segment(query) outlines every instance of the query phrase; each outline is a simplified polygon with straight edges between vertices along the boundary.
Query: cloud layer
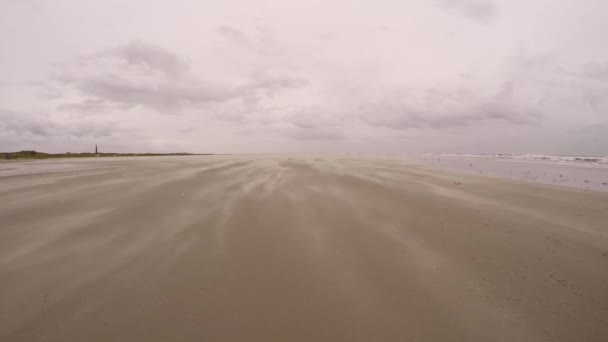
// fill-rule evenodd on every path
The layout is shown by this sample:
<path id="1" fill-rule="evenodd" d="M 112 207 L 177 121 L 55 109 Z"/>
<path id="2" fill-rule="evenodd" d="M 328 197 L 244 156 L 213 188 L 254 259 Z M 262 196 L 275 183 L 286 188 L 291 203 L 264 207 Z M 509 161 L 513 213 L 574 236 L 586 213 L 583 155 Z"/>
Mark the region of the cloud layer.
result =
<path id="1" fill-rule="evenodd" d="M 608 151 L 605 141 L 597 138 L 599 146 L 563 143 L 565 136 L 581 137 L 608 123 L 608 50 L 597 32 L 608 32 L 608 25 L 601 14 L 608 10 L 606 2 L 591 0 L 584 6 L 573 0 L 547 2 L 501 2 L 490 0 L 444 0 L 401 2 L 341 1 L 329 4 L 317 0 L 289 3 L 273 0 L 262 3 L 231 0 L 204 6 L 196 1 L 131 0 L 126 2 L 90 4 L 40 1 L 34 8 L 14 2 L 0 4 L 0 21 L 12 29 L 0 31 L 0 72 L 3 76 L 0 85 L 0 150 L 13 149 L 86 150 L 96 143 L 118 151 L 263 152 L 532 152 L 543 153 Z M 19 41 L 6 32 L 22 32 Z M 77 21 L 69 13 L 80 13 Z"/>
<path id="2" fill-rule="evenodd" d="M 449 11 L 457 12 L 473 20 L 481 22 L 485 22 L 493 20 L 498 15 L 498 8 L 494 1 L 490 0 L 434 0 L 441 7 Z"/>
<path id="3" fill-rule="evenodd" d="M 246 78 L 238 82 L 225 82 L 203 79 L 191 73 L 188 64 L 174 53 L 159 46 L 136 41 L 85 57 L 79 68 L 71 70 L 71 74 L 58 77 L 63 83 L 76 89 L 85 99 L 78 103 L 63 105 L 62 109 L 89 109 L 97 105 L 102 109 L 109 103 L 122 108 L 129 108 L 140 106 L 152 109 L 164 114 L 177 114 L 184 108 L 202 106 L 208 103 L 219 103 L 236 99 L 256 101 L 285 89 L 303 87 L 306 80 L 283 76 L 257 75 Z"/>

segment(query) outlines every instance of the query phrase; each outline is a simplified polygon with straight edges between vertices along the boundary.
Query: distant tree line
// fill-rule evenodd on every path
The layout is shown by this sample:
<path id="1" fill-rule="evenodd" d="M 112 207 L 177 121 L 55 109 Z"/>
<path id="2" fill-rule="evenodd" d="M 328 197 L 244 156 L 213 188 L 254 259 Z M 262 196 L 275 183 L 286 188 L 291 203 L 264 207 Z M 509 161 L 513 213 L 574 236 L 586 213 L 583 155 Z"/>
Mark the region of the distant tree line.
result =
<path id="1" fill-rule="evenodd" d="M 74 153 L 68 152 L 55 154 L 39 152 L 32 150 L 24 150 L 26 151 L 12 152 L 0 152 L 0 156 L 5 160 L 18 159 L 38 159 L 61 158 L 76 158 L 99 157 L 121 157 L 152 156 L 176 156 L 199 155 L 212 155 L 210 154 L 194 154 L 182 152 L 176 153 L 97 153 L 99 154 L 91 153 Z"/>

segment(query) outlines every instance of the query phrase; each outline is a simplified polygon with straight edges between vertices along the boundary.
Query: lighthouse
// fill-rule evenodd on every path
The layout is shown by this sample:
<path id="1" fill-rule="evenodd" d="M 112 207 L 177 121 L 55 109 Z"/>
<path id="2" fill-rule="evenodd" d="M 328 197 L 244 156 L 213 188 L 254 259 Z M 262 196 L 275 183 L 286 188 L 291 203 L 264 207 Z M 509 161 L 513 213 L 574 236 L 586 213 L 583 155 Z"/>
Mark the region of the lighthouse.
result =
<path id="1" fill-rule="evenodd" d="M 98 147 L 96 144 L 95 149 L 95 153 L 97 156 L 98 152 Z"/>

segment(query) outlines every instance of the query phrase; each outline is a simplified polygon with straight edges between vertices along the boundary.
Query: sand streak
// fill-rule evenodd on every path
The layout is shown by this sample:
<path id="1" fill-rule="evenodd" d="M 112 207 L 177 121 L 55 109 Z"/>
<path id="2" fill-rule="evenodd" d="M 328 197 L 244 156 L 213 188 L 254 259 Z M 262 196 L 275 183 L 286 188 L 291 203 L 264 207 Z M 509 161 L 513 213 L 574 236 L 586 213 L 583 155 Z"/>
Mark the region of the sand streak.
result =
<path id="1" fill-rule="evenodd" d="M 433 171 L 397 158 L 337 156 L 206 156 L 5 163 L 10 172 L 0 178 L 0 341 L 528 341 L 608 341 L 608 193 L 596 192 Z"/>

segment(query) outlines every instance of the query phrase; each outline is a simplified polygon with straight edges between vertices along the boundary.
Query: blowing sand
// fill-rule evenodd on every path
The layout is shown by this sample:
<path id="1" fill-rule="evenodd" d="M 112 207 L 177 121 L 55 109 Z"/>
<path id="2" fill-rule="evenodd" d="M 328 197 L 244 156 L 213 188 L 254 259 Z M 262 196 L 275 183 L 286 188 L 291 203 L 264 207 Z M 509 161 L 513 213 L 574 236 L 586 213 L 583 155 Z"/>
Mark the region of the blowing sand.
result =
<path id="1" fill-rule="evenodd" d="M 198 156 L 190 157 L 134 158 L 3 163 L 0 179 L 0 341 L 608 341 L 608 193 L 435 171 L 392 157 L 349 157 Z"/>

